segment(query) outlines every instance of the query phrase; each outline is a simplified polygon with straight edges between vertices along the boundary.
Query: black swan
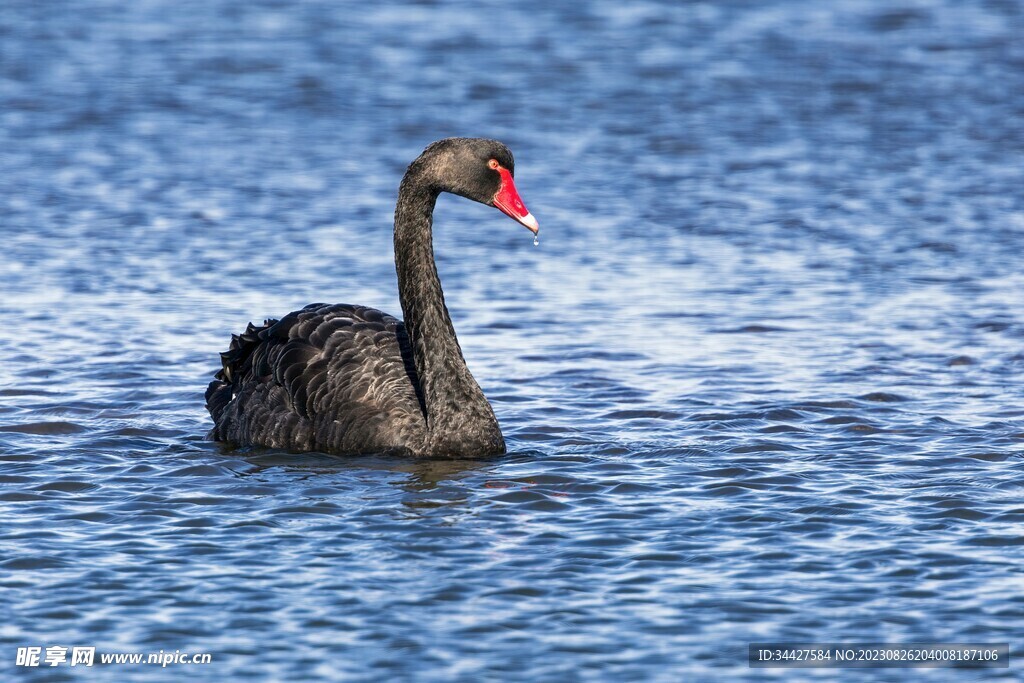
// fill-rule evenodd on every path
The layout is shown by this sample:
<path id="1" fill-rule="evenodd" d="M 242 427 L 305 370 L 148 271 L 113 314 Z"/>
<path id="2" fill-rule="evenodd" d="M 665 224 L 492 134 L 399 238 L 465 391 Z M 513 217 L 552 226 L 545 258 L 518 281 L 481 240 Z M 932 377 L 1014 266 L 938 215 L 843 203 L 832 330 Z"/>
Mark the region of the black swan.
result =
<path id="1" fill-rule="evenodd" d="M 406 322 L 365 306 L 314 304 L 258 327 L 251 323 L 243 334 L 233 336 L 229 351 L 222 354 L 222 369 L 206 390 L 206 404 L 215 424 L 209 438 L 236 444 L 341 454 L 397 453 L 433 457 L 468 457 L 505 453 L 505 443 L 492 408 L 465 363 L 445 302 L 434 258 L 432 243 L 432 214 L 439 193 L 449 192 L 495 207 L 537 234 L 538 225 L 521 200 L 513 182 L 514 158 L 502 143 L 489 139 L 451 138 L 432 143 L 408 168 L 400 185 L 394 221 L 394 242 L 400 301 Z"/>

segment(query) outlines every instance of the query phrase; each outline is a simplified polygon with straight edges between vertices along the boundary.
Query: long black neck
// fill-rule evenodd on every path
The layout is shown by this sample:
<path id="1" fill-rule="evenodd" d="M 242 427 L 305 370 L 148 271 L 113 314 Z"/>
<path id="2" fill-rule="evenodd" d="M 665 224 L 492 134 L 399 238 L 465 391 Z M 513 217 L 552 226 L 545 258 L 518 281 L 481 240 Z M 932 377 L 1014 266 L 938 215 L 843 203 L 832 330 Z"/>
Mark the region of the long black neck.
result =
<path id="1" fill-rule="evenodd" d="M 410 339 L 429 431 L 433 440 L 445 444 L 480 438 L 478 434 L 497 430 L 497 424 L 490 406 L 466 365 L 445 302 L 435 262 L 432 244 L 432 216 L 438 193 L 413 166 L 404 178 L 400 187 L 395 219 L 394 244 L 400 298 L 406 328 Z"/>

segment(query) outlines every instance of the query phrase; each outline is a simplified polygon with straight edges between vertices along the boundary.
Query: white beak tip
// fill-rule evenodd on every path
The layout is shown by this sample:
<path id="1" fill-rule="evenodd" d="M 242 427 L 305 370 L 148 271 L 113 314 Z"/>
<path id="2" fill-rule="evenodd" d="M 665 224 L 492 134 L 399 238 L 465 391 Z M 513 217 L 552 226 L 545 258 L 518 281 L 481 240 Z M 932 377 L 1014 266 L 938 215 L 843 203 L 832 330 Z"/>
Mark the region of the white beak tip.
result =
<path id="1" fill-rule="evenodd" d="M 526 214 L 526 215 L 518 218 L 519 222 L 521 223 L 535 234 L 539 233 L 539 225 L 537 221 L 530 212 Z"/>

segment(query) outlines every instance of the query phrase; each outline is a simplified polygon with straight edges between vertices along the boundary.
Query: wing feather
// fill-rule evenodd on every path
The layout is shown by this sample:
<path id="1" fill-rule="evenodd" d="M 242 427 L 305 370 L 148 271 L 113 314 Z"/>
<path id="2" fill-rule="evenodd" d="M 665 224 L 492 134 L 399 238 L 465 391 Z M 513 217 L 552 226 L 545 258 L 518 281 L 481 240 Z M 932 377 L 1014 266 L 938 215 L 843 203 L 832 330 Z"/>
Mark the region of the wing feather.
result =
<path id="1" fill-rule="evenodd" d="M 425 437 L 425 423 L 408 339 L 401 321 L 375 309 L 360 306 L 313 304 L 276 320 L 268 320 L 261 328 L 250 324 L 242 335 L 234 335 L 230 349 L 222 355 L 223 367 L 207 390 L 207 406 L 216 423 L 211 438 L 242 444 L 343 453 L 415 448 Z"/>

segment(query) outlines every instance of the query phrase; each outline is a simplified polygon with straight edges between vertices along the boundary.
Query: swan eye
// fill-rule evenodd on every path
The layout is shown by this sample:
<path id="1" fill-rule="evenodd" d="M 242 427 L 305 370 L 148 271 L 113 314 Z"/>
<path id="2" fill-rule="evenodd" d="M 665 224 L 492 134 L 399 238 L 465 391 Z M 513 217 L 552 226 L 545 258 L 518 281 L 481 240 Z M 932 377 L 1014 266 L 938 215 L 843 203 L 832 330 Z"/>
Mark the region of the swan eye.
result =
<path id="1" fill-rule="evenodd" d="M 491 159 L 490 161 L 489 159 L 488 165 L 491 169 L 495 169 L 496 170 L 499 168 L 500 164 L 495 159 Z"/>

